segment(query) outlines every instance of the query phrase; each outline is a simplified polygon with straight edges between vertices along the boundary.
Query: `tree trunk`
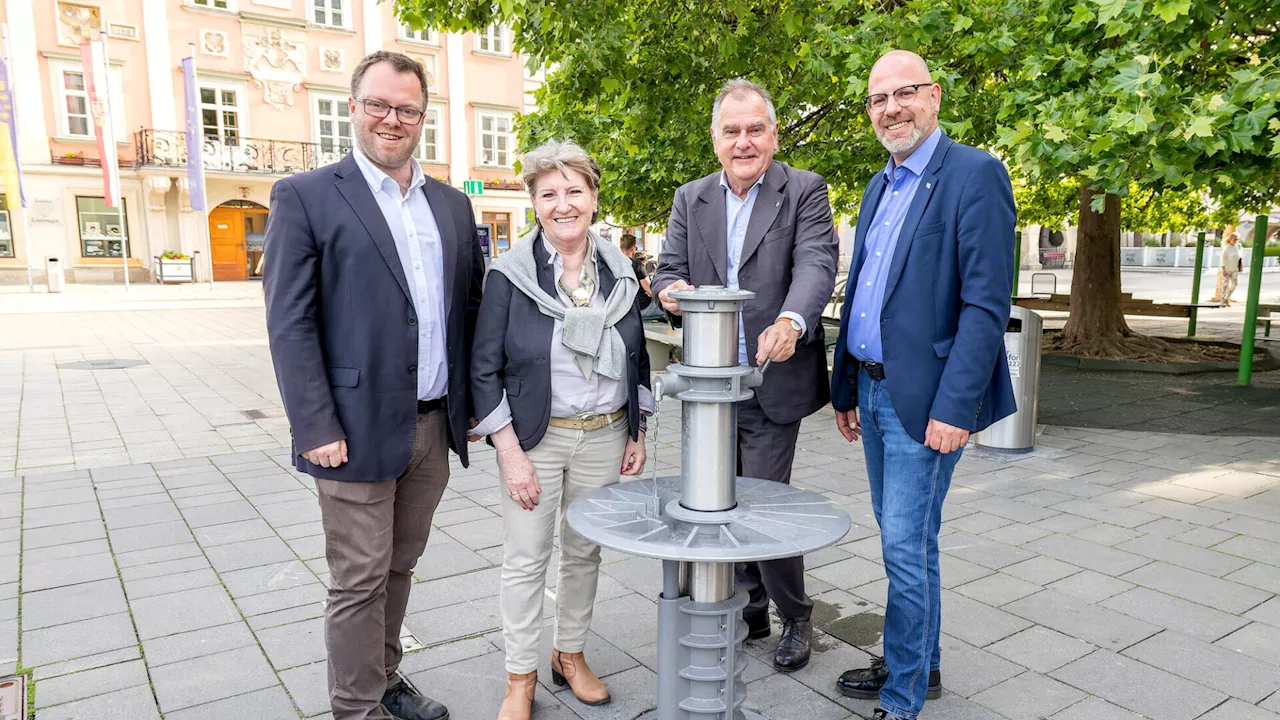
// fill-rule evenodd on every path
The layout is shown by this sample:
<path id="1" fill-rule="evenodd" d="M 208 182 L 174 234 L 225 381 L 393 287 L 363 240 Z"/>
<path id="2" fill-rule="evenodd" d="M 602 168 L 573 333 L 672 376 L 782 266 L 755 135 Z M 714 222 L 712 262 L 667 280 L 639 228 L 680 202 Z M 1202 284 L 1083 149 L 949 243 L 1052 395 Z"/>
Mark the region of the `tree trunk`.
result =
<path id="1" fill-rule="evenodd" d="M 1102 214 L 1094 212 L 1090 204 L 1096 192 L 1082 183 L 1079 202 L 1079 222 L 1075 260 L 1071 284 L 1070 315 L 1062 331 L 1047 343 L 1046 350 L 1079 357 L 1141 360 L 1159 356 L 1169 348 L 1163 341 L 1134 333 L 1128 326 L 1121 309 L 1120 222 L 1120 197 L 1107 194 Z"/>

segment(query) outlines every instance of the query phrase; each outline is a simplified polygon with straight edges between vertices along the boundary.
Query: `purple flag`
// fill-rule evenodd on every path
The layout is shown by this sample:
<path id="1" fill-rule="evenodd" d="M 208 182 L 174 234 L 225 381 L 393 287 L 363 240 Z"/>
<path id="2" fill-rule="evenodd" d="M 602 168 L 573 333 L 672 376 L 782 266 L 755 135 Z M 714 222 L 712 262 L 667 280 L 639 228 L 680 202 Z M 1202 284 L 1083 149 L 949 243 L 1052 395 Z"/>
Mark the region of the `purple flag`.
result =
<path id="1" fill-rule="evenodd" d="M 202 132 L 197 95 L 194 57 L 189 57 L 182 60 L 185 90 L 186 110 L 186 129 L 185 134 L 190 203 L 192 210 L 205 211 L 205 203 L 204 170 L 202 160 Z"/>
<path id="2" fill-rule="evenodd" d="M 0 180 L 3 180 L 6 190 L 11 193 L 16 189 L 21 206 L 25 208 L 27 204 L 23 187 L 18 152 L 18 143 L 13 95 L 7 65 L 4 60 L 0 58 Z"/>

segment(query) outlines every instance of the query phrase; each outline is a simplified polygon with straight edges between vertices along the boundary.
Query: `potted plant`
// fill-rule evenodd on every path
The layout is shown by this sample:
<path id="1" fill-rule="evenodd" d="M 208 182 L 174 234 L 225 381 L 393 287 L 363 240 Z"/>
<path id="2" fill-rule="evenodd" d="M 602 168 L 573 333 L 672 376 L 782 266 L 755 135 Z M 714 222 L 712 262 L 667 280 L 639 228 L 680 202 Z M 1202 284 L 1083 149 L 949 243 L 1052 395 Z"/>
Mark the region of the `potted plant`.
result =
<path id="1" fill-rule="evenodd" d="M 167 250 L 157 259 L 157 281 L 161 283 L 170 282 L 194 282 L 194 264 L 191 257 L 179 251 L 173 250 Z"/>

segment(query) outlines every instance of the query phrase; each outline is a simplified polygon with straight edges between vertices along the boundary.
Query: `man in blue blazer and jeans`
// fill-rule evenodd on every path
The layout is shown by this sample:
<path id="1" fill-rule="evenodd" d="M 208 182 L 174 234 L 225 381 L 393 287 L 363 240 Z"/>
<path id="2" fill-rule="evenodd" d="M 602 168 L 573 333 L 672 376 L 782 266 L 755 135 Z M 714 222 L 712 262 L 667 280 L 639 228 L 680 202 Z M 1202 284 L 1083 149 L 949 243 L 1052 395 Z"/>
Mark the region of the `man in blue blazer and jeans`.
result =
<path id="1" fill-rule="evenodd" d="M 832 401 L 839 430 L 848 441 L 863 440 L 874 513 L 881 530 L 883 556 L 889 585 L 883 637 L 884 658 L 843 674 L 836 685 L 845 696 L 880 700 L 874 717 L 915 720 L 926 699 L 940 696 L 940 586 L 938 539 L 943 503 L 956 464 L 970 435 L 1016 410 L 1002 339 L 1009 315 L 1014 256 L 1015 209 L 1009 177 L 1001 162 L 986 152 L 954 142 L 937 127 L 942 94 L 922 58 L 908 51 L 891 51 L 872 67 L 865 104 L 876 136 L 892 157 L 872 180 L 862 199 L 832 379 Z"/>

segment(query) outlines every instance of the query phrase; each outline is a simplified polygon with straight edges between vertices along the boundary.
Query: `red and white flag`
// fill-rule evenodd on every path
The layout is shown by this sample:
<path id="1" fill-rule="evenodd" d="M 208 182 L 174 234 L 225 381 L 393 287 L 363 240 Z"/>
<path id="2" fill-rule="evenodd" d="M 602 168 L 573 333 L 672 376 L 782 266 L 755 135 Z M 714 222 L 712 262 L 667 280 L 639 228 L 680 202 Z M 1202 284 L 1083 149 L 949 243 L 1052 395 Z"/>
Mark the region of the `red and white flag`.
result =
<path id="1" fill-rule="evenodd" d="M 89 101 L 90 113 L 94 121 L 104 185 L 104 195 L 106 206 L 115 208 L 120 206 L 120 191 L 118 159 L 116 149 L 116 129 L 114 125 L 114 113 L 110 103 L 109 74 L 105 38 L 98 41 L 81 44 L 81 53 L 84 78 Z"/>

